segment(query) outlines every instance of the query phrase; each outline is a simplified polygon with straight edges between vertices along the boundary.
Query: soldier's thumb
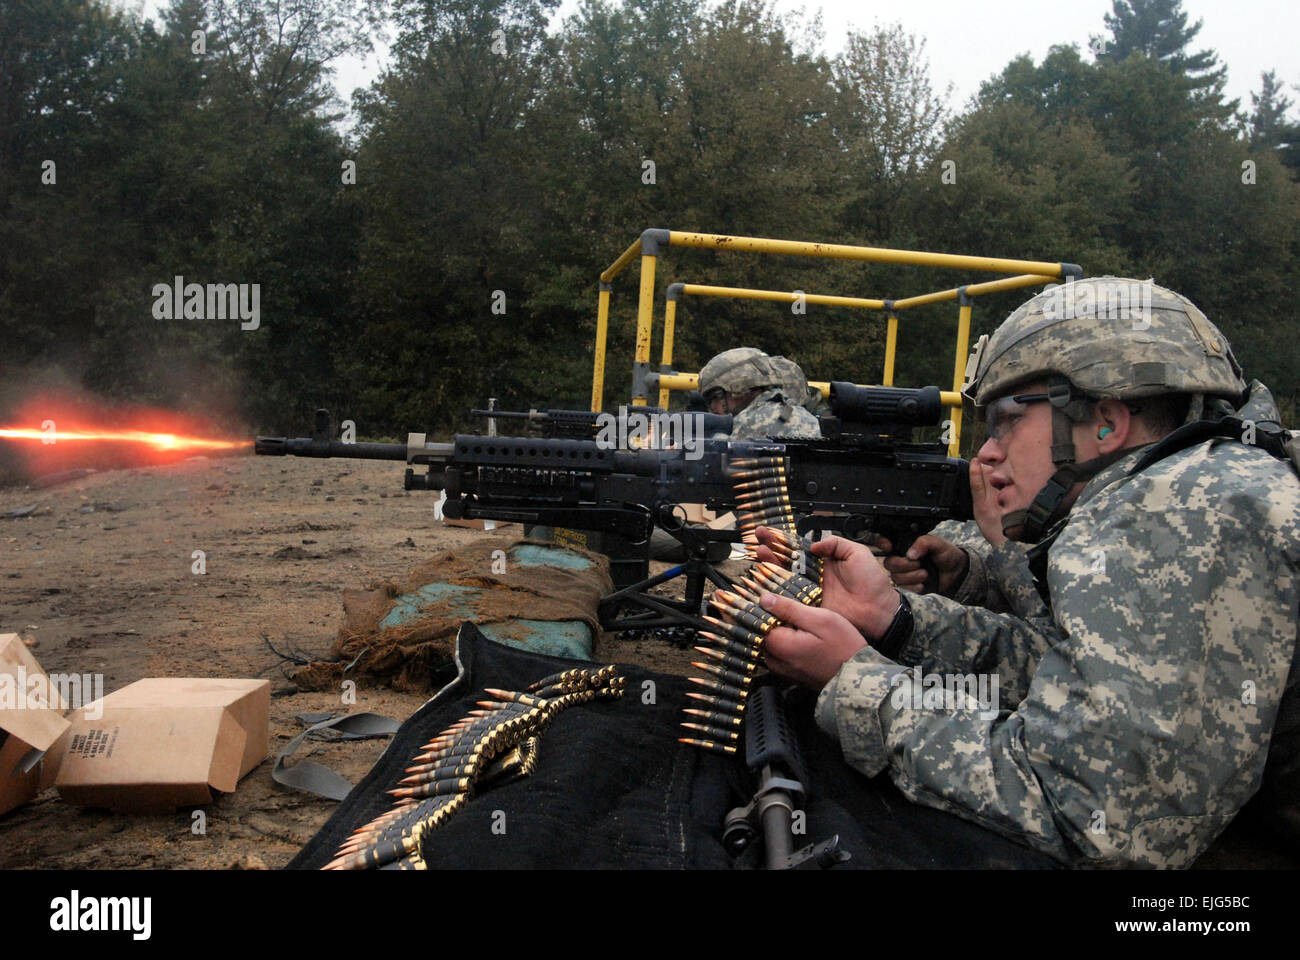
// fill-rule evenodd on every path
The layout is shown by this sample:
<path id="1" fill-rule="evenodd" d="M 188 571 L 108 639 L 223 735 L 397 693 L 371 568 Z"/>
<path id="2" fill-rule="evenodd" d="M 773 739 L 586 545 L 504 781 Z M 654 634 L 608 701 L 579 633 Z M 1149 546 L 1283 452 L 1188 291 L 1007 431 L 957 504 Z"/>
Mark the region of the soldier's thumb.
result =
<path id="1" fill-rule="evenodd" d="M 820 634 L 818 628 L 829 612 L 817 607 L 808 606 L 791 599 L 765 592 L 760 598 L 760 603 L 763 608 L 776 616 L 787 625 L 814 634 Z"/>

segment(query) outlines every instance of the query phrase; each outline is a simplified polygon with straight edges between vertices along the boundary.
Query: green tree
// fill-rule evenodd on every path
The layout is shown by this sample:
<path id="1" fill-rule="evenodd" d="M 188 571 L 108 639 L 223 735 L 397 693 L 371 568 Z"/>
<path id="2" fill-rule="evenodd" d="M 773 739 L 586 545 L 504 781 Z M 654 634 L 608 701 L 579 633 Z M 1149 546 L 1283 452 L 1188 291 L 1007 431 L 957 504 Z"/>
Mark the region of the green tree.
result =
<path id="1" fill-rule="evenodd" d="M 1104 50 L 1100 57 L 1119 62 L 1136 53 L 1161 61 L 1174 71 L 1192 77 L 1196 88 L 1211 88 L 1226 78 L 1226 67 L 1219 64 L 1216 54 L 1209 49 L 1190 54 L 1187 49 L 1203 27 L 1200 19 L 1188 27 L 1188 15 L 1181 10 L 1182 0 L 1112 0 L 1112 12 L 1104 16 L 1104 23 L 1111 33 L 1110 39 L 1092 37 L 1094 49 Z"/>
<path id="2" fill-rule="evenodd" d="M 1112 13 L 1105 15 L 1104 21 L 1111 34 L 1110 40 L 1092 37 L 1093 48 L 1100 51 L 1099 60 L 1120 63 L 1134 56 L 1142 56 L 1162 64 L 1185 83 L 1209 119 L 1221 125 L 1233 123 L 1238 106 L 1238 100 L 1224 102 L 1223 95 L 1227 74 L 1226 66 L 1220 64 L 1213 50 L 1190 52 L 1188 48 L 1202 28 L 1200 20 L 1189 26 L 1187 14 L 1181 10 L 1181 0 L 1112 0 Z"/>
<path id="3" fill-rule="evenodd" d="M 358 100 L 361 140 L 358 156 L 359 187 L 366 214 L 360 246 L 356 312 L 365 318 L 365 332 L 353 346 L 348 367 L 361 387 L 361 406 L 396 429 L 424 423 L 445 426 L 464 417 L 464 409 L 493 392 L 508 396 L 516 374 L 546 368 L 545 332 L 534 329 L 522 304 L 538 252 L 549 242 L 533 191 L 527 124 L 541 93 L 540 61 L 551 42 L 546 33 L 547 17 L 556 0 L 507 0 L 491 3 L 419 1 L 399 4 L 393 68 Z"/>
<path id="4" fill-rule="evenodd" d="M 865 33 L 850 33 L 844 51 L 834 62 L 836 142 L 853 174 L 847 185 L 843 218 L 868 226 L 868 234 L 881 242 L 890 242 L 895 233 L 895 209 L 902 194 L 914 184 L 917 173 L 930 163 L 938 146 L 947 114 L 944 101 L 951 92 L 951 86 L 940 95 L 933 93 L 922 39 L 918 41 L 898 24 Z"/>
<path id="5" fill-rule="evenodd" d="M 1253 150 L 1274 149 L 1284 164 L 1289 167 L 1294 175 L 1300 174 L 1300 122 L 1289 119 L 1288 114 L 1293 102 L 1284 94 L 1282 85 L 1278 82 L 1275 70 L 1261 74 L 1261 89 L 1259 94 L 1251 93 L 1252 112 L 1249 122 L 1250 143 Z"/>

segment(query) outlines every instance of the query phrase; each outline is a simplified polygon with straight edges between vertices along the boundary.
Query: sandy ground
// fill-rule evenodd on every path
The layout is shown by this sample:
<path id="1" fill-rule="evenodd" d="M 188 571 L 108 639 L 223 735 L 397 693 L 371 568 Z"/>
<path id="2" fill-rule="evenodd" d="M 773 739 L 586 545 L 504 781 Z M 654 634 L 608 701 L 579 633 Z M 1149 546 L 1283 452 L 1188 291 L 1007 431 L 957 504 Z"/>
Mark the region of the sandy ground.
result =
<path id="1" fill-rule="evenodd" d="M 401 465 L 383 462 L 295 460 L 246 456 L 99 473 L 48 489 L 0 488 L 0 514 L 35 505 L 29 516 L 0 520 L 0 632 L 22 633 L 46 672 L 103 674 L 106 693 L 144 677 L 257 677 L 271 680 L 270 746 L 273 755 L 304 727 L 294 715 L 311 712 L 375 712 L 404 720 L 426 697 L 383 689 L 358 689 L 355 705 L 345 705 L 336 693 L 301 693 L 286 679 L 267 639 L 279 650 L 325 657 L 342 621 L 341 590 L 401 575 L 439 551 L 493 534 L 447 526 L 434 517 L 433 494 L 403 492 Z M 270 758 L 241 780 L 238 790 L 205 806 L 206 831 L 196 834 L 190 808 L 161 816 L 128 815 L 73 807 L 49 789 L 31 803 L 0 817 L 0 868 L 276 868 L 286 863 L 329 817 L 336 803 L 281 788 L 272 781 Z M 382 739 L 333 744 L 309 742 L 294 757 L 320 762 L 356 783 L 389 742 Z M 597 656 L 678 672 L 690 657 L 667 642 L 609 643 Z M 203 550 L 206 574 L 193 573 L 195 550 Z"/>

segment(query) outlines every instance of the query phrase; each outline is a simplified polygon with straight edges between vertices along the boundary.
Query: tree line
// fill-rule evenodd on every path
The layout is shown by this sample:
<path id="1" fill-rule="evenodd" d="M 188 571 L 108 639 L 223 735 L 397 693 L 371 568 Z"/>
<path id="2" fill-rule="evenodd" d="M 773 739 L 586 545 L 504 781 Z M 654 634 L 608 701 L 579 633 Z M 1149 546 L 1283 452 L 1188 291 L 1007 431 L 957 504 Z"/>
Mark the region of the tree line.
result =
<path id="1" fill-rule="evenodd" d="M 1150 277 L 1187 295 L 1227 332 L 1249 374 L 1271 384 L 1294 424 L 1300 380 L 1300 338 L 1295 335 L 1300 278 L 1300 126 L 1283 82 L 1269 72 L 1247 106 L 1223 97 L 1224 69 L 1175 0 L 1117 0 L 1094 37 L 1066 37 L 1041 60 L 1015 58 L 955 115 L 930 81 L 923 43 L 895 25 L 852 34 L 837 57 L 823 55 L 817 25 L 781 16 L 760 0 L 587 0 L 572 18 L 556 23 L 557 0 L 173 0 L 156 25 L 96 0 L 15 0 L 0 9 L 0 188 L 0 407 L 34 384 L 62 380 L 108 398 L 233 413 L 257 429 L 300 432 L 320 404 L 374 436 L 469 428 L 467 410 L 494 395 L 502 408 L 585 407 L 589 398 L 598 274 L 647 226 L 1080 263 L 1087 274 Z M 745 343 L 797 359 L 813 379 L 879 380 L 883 357 L 884 317 L 852 309 L 688 298 L 678 306 L 677 368 L 695 370 L 716 351 Z M 897 298 L 986 278 L 946 270 L 670 249 L 659 265 L 656 327 L 661 326 L 663 287 L 675 281 Z M 950 385 L 957 307 L 947 303 L 902 314 L 896 382 Z M 258 285 L 259 322 L 158 313 L 154 289 L 182 283 Z M 605 404 L 628 399 L 638 278 L 633 267 L 615 284 Z M 393 35 L 390 67 L 344 109 L 329 85 L 338 58 L 367 50 L 377 29 Z M 988 332 L 1027 295 L 1017 291 L 977 300 L 974 333 Z"/>

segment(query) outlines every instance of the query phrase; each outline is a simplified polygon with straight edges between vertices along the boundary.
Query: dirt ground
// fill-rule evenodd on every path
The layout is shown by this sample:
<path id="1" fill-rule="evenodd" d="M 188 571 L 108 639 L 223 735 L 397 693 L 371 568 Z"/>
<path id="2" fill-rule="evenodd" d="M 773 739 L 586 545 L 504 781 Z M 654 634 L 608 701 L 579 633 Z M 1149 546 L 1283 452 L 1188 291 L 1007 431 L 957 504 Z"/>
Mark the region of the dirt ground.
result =
<path id="1" fill-rule="evenodd" d="M 271 680 L 270 745 L 272 756 L 303 728 L 296 714 L 370 711 L 405 720 L 427 696 L 362 687 L 354 705 L 343 705 L 337 693 L 302 693 L 283 676 L 281 659 L 269 647 L 313 657 L 327 656 L 342 620 L 341 590 L 400 576 L 433 554 L 480 538 L 523 533 L 517 525 L 490 533 L 447 526 L 435 518 L 433 494 L 403 492 L 401 465 L 384 462 L 242 457 L 190 460 L 167 466 L 102 472 L 46 489 L 0 488 L 0 632 L 20 632 L 46 672 L 103 674 L 106 693 L 146 676 L 264 678 Z M 283 788 L 272 782 L 270 757 L 242 780 L 237 791 L 205 805 L 206 831 L 196 835 L 190 808 L 159 816 L 128 815 L 73 807 L 52 789 L 0 818 L 0 868 L 276 868 L 284 865 L 324 823 L 337 804 Z M 337 743 L 307 742 L 292 758 L 320 762 L 356 783 L 384 751 L 387 738 Z M 691 657 L 665 641 L 605 643 L 596 656 L 680 673 Z M 204 552 L 205 574 L 192 573 L 197 549 Z M 15 519 L 3 515 L 28 507 L 36 509 Z"/>
<path id="2" fill-rule="evenodd" d="M 103 674 L 106 693 L 144 677 L 257 677 L 271 680 L 270 749 L 272 757 L 305 726 L 294 718 L 301 713 L 374 712 L 405 720 L 431 695 L 360 687 L 354 705 L 344 705 L 338 693 L 301 692 L 285 678 L 283 661 L 269 648 L 310 657 L 327 657 L 342 623 L 342 590 L 394 579 L 443 551 L 488 537 L 517 538 L 523 531 L 514 525 L 489 533 L 445 525 L 435 518 L 433 494 L 403 491 L 401 465 L 382 462 L 241 457 L 189 460 L 174 465 L 102 472 L 48 488 L 0 487 L 0 633 L 20 632 L 46 672 Z M 61 800 L 53 788 L 0 818 L 0 868 L 276 868 L 284 866 L 329 817 L 337 804 L 275 785 L 270 757 L 243 779 L 237 790 L 203 807 L 207 829 L 195 834 L 191 808 L 152 817 L 80 808 Z M 335 743 L 308 741 L 292 759 L 314 759 L 356 783 L 382 754 L 388 738 Z M 1197 865 L 1210 868 L 1295 868 L 1299 864 L 1267 841 L 1247 836 L 1216 844 Z M 660 671 L 685 673 L 692 654 L 663 640 L 607 641 L 596 650 L 598 660 L 637 663 Z M 206 574 L 192 573 L 196 549 L 205 554 Z"/>

